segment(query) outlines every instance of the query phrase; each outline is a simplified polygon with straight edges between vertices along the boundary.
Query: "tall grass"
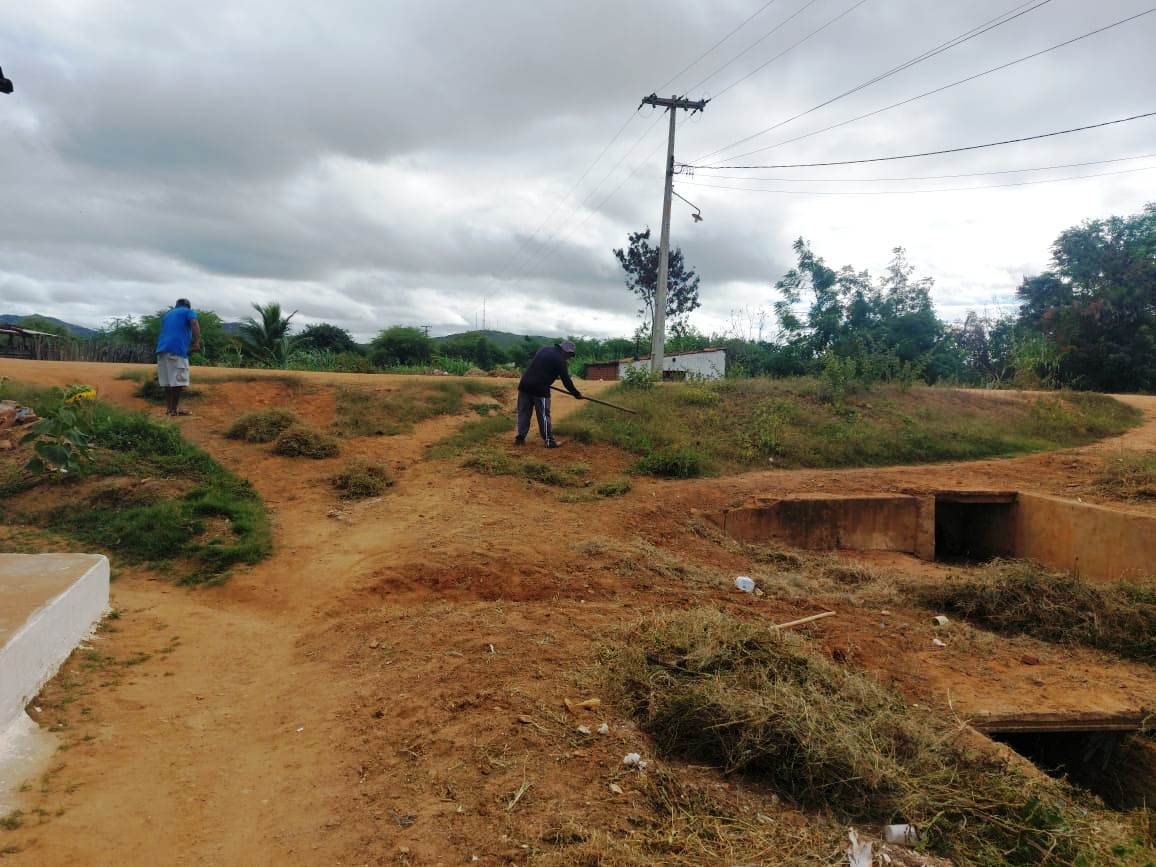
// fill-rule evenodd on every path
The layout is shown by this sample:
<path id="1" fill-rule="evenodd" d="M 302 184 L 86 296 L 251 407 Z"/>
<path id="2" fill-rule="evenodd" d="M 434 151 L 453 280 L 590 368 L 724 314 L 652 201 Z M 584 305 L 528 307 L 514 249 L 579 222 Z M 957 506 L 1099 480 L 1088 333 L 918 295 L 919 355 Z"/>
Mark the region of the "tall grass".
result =
<path id="1" fill-rule="evenodd" d="M 831 401 L 818 381 L 807 379 L 757 379 L 698 384 L 667 384 L 651 389 L 615 388 L 613 398 L 638 411 L 631 416 L 591 404 L 556 426 L 559 434 L 578 441 L 607 443 L 640 455 L 639 471 L 657 475 L 680 476 L 769 468 L 877 466 L 1007 456 L 1079 445 L 1121 432 L 1139 422 L 1139 413 L 1114 399 L 1097 394 L 1073 393 L 1021 397 L 983 392 L 921 387 L 877 386 L 871 391 Z"/>

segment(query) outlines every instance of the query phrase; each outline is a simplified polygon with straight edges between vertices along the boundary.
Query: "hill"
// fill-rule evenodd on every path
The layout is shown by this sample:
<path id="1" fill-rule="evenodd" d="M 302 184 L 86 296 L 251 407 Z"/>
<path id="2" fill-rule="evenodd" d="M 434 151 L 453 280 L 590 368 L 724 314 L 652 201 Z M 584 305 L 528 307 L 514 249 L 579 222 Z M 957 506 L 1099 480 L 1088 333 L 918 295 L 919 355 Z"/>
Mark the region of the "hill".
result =
<path id="1" fill-rule="evenodd" d="M 552 337 L 516 334 L 508 332 L 491 330 L 472 330 L 433 338 L 433 343 L 441 343 L 463 339 L 476 338 L 482 335 L 504 350 L 522 343 L 527 337 L 535 343 L 548 344 L 564 339 L 560 337 Z"/>
<path id="2" fill-rule="evenodd" d="M 40 314 L 32 314 L 58 325 L 65 327 L 75 336 L 81 338 L 87 338 L 97 334 L 96 330 L 64 321 L 53 317 Z M 2 314 L 0 317 L 0 324 L 18 325 L 27 315 Z"/>

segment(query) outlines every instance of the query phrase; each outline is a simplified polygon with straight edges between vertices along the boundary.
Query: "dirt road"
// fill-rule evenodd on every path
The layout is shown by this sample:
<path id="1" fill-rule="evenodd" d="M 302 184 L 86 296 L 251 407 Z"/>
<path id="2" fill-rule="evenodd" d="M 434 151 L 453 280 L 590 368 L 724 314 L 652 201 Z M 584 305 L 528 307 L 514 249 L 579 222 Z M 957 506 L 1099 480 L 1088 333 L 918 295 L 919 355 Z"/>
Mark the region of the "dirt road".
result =
<path id="1" fill-rule="evenodd" d="M 566 504 L 515 479 L 482 477 L 449 464 L 422 460 L 423 449 L 461 422 L 449 417 L 421 423 L 411 435 L 351 441 L 349 448 L 390 463 L 399 481 L 386 497 L 342 506 L 326 481 L 338 460 L 293 462 L 221 436 L 231 419 L 249 409 L 285 404 L 322 427 L 332 418 L 334 382 L 395 388 L 396 378 L 302 373 L 303 390 L 274 379 L 214 384 L 181 426 L 187 436 L 256 485 L 274 515 L 276 549 L 270 560 L 235 573 L 225 586 L 186 591 L 143 569 L 119 569 L 112 600 L 119 615 L 93 645 L 100 659 L 76 655 L 44 697 L 41 724 L 58 728 L 66 748 L 29 792 L 22 826 L 0 835 L 15 865 L 275 865 L 503 863 L 528 859 L 563 818 L 628 833 L 637 801 L 626 778 L 624 795 L 608 794 L 607 782 L 621 778 L 621 754 L 644 744 L 631 724 L 609 716 L 611 735 L 593 740 L 576 734 L 561 699 L 589 696 L 599 638 L 655 604 L 736 603 L 719 587 L 703 585 L 678 572 L 681 559 L 731 571 L 751 564 L 687 530 L 688 510 L 735 501 L 756 492 L 889 489 L 962 484 L 1017 485 L 1060 494 L 1087 490 L 1096 451 L 1120 446 L 1156 448 L 1156 398 L 1125 397 L 1146 414 L 1145 424 L 1116 442 L 1052 455 L 958 465 L 841 472 L 773 472 L 687 483 L 640 482 L 621 502 Z M 115 403 L 140 407 L 118 366 L 3 361 L 0 375 L 37 383 L 87 382 Z M 1056 670 L 1094 679 L 1108 663 L 1095 654 L 1015 642 L 1009 649 L 983 648 L 995 670 L 1031 646 Z M 809 634 L 851 648 L 863 664 L 886 651 L 872 622 L 849 617 L 816 623 Z M 1144 669 L 1120 664 L 1114 676 L 1141 697 L 1156 698 Z M 572 446 L 563 457 L 597 466 L 621 460 L 596 447 Z M 805 604 L 767 603 L 767 617 L 811 613 Z M 672 560 L 666 573 L 641 564 L 656 551 Z M 576 405 L 560 397 L 554 413 L 564 416 Z M 193 370 L 197 382 L 210 382 L 216 371 Z M 967 668 L 963 654 L 947 667 Z"/>

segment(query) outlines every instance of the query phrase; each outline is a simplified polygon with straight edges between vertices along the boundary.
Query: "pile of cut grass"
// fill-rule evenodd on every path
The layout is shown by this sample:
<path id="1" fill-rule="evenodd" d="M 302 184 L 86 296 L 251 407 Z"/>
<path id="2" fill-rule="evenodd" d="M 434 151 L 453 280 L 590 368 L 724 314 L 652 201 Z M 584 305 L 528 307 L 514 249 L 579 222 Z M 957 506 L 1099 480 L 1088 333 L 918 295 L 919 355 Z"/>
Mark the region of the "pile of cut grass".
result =
<path id="1" fill-rule="evenodd" d="M 288 457 L 306 457 L 314 459 L 323 459 L 338 456 L 340 448 L 335 438 L 311 427 L 301 424 L 296 424 L 287 428 L 279 434 L 274 442 L 272 452 L 278 455 Z"/>
<path id="2" fill-rule="evenodd" d="M 155 378 L 151 377 L 139 381 L 138 385 L 133 394 L 137 397 L 157 405 L 165 403 L 167 398 L 167 390 L 159 384 Z M 189 386 L 184 388 L 181 394 L 182 399 L 197 399 L 203 396 L 203 392 L 197 388 Z"/>
<path id="3" fill-rule="evenodd" d="M 1004 634 L 1026 635 L 1048 642 L 1083 645 L 1156 665 L 1156 581 L 1095 585 L 1070 574 L 1053 572 L 1029 560 L 996 561 L 975 572 L 944 582 L 919 586 L 912 591 L 919 602 Z"/>
<path id="4" fill-rule="evenodd" d="M 572 487 L 583 484 L 582 476 L 589 470 L 581 465 L 573 465 L 567 468 L 560 468 L 541 460 L 533 458 L 515 458 L 497 449 L 485 448 L 476 450 L 463 461 L 462 467 L 478 470 L 488 475 L 505 475 L 518 476 L 532 482 L 559 487 Z"/>
<path id="5" fill-rule="evenodd" d="M 21 511 L 18 504 L 6 514 L 12 521 L 53 531 L 112 553 L 126 562 L 147 562 L 163 567 L 179 561 L 182 584 L 220 580 L 230 567 L 242 563 L 256 563 L 268 557 L 272 549 L 272 536 L 265 504 L 252 486 L 217 463 L 206 453 L 184 440 L 177 427 L 97 401 L 91 407 L 92 462 L 79 473 L 62 480 L 22 475 L 20 489 L 58 485 L 65 505 L 33 511 Z M 181 493 L 173 497 L 136 486 L 105 487 L 80 496 L 72 492 L 80 485 L 97 477 L 178 481 Z M 45 416 L 61 403 L 60 391 L 4 383 L 0 385 L 0 398 L 17 396 Z"/>
<path id="6" fill-rule="evenodd" d="M 408 382 L 388 391 L 357 387 L 342 387 L 338 389 L 335 416 L 332 426 L 335 433 L 346 437 L 396 435 L 410 431 L 415 424 L 440 415 L 457 415 L 465 410 L 467 396 L 481 395 L 496 398 L 508 391 L 509 386 L 469 379 L 454 379 L 440 382 Z"/>
<path id="7" fill-rule="evenodd" d="M 294 413 L 285 409 L 274 408 L 246 413 L 239 417 L 226 432 L 226 438 L 239 439 L 252 443 L 265 443 L 274 441 L 281 433 L 291 427 L 300 423 L 300 418 Z"/>
<path id="8" fill-rule="evenodd" d="M 1100 491 L 1115 498 L 1133 500 L 1156 499 L 1156 451 L 1142 451 L 1122 449 L 1103 457 L 1103 465 L 1098 474 L 1097 485 Z"/>
<path id="9" fill-rule="evenodd" d="M 556 426 L 559 435 L 576 441 L 607 443 L 640 456 L 637 472 L 674 477 L 770 468 L 875 466 L 998 457 L 1070 447 L 1119 433 L 1138 423 L 1141 414 L 1117 400 L 1098 394 L 1063 392 L 1041 396 L 923 387 L 905 389 L 885 384 L 835 403 L 826 398 L 818 380 L 797 378 L 729 380 L 705 384 L 668 383 L 647 390 L 615 387 L 612 399 L 638 411 L 630 416 L 591 403 Z"/>
<path id="10" fill-rule="evenodd" d="M 363 457 L 353 457 L 331 479 L 332 484 L 347 498 L 363 498 L 377 496 L 384 493 L 386 489 L 394 484 L 394 480 L 386 468 Z"/>
<path id="11" fill-rule="evenodd" d="M 1144 849 L 1137 861 L 1155 854 L 1079 792 L 1060 782 L 1020 774 L 995 755 L 983 755 L 956 743 L 957 726 L 928 712 L 910 709 L 895 695 L 865 675 L 835 665 L 800 638 L 761 624 L 749 624 L 718 611 L 702 609 L 657 616 L 630 630 L 621 644 L 608 651 L 609 686 L 662 752 L 716 765 L 764 782 L 795 803 L 851 822 L 915 824 L 927 849 L 968 865 L 1108 863 L 1137 844 Z"/>

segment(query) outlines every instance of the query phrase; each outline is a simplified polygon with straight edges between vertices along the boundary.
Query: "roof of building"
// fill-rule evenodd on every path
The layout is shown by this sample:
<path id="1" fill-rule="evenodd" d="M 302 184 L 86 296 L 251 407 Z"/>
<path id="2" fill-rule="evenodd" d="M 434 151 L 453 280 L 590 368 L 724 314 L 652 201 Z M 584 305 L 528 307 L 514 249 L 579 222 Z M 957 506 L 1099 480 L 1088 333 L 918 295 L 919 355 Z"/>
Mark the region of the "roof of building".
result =
<path id="1" fill-rule="evenodd" d="M 0 333 L 6 333 L 29 336 L 49 337 L 50 338 L 59 339 L 61 335 L 23 328 L 15 325 L 0 324 Z"/>

